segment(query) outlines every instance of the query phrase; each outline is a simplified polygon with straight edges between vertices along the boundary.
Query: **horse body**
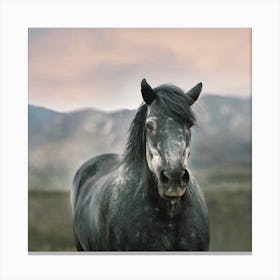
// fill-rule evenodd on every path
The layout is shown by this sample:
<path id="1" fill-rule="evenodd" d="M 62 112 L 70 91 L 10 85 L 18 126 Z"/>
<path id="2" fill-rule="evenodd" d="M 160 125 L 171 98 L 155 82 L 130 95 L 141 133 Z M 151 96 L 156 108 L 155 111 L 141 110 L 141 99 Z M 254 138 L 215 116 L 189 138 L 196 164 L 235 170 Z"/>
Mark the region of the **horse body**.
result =
<path id="1" fill-rule="evenodd" d="M 161 116 L 148 104 L 141 107 L 137 114 L 131 127 L 130 139 L 127 151 L 124 155 L 108 154 L 95 157 L 84 164 L 75 174 L 72 192 L 73 226 L 77 249 L 83 251 L 193 251 L 208 250 L 209 232 L 207 208 L 202 193 L 191 173 L 186 166 L 187 154 L 189 141 L 174 142 L 174 137 L 169 138 L 159 133 L 155 134 L 156 128 L 140 129 L 145 124 L 156 127 L 162 132 L 167 128 L 179 126 L 177 121 L 173 123 L 170 118 L 163 123 L 148 123 Z M 189 128 L 178 134 L 183 128 L 179 127 L 172 133 L 178 138 L 190 138 Z M 166 149 L 172 146 L 173 152 L 162 156 L 162 149 Z M 179 157 L 174 156 L 174 152 L 185 154 Z M 166 141 L 158 142 L 164 136 Z M 150 135 L 146 135 L 150 129 Z"/>

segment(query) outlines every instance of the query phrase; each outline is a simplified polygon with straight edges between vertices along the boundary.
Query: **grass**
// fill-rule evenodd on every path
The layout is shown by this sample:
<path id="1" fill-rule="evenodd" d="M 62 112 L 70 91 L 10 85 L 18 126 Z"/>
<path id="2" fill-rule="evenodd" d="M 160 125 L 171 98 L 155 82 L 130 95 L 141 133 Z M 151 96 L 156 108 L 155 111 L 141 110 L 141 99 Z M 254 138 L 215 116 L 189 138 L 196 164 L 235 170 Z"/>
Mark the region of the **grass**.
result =
<path id="1" fill-rule="evenodd" d="M 209 211 L 210 231 L 210 251 L 251 251 L 252 247 L 252 224 L 251 219 L 252 215 L 251 210 L 251 192 L 249 188 L 235 189 L 220 189 L 204 191 Z"/>
<path id="2" fill-rule="evenodd" d="M 74 251 L 75 249 L 72 231 L 72 225 L 69 192 L 53 192 L 31 191 L 28 197 L 28 245 L 29 251 Z"/>
<path id="3" fill-rule="evenodd" d="M 249 186 L 251 183 L 251 167 L 247 165 L 223 165 L 221 166 L 211 166 L 206 168 L 192 169 L 192 172 L 202 189 L 212 189 L 218 187 L 225 188 L 228 186 L 234 187 L 241 188 L 245 186 Z"/>
<path id="4" fill-rule="evenodd" d="M 251 194 L 251 168 L 238 167 L 225 167 L 221 168 L 215 167 L 203 170 L 199 173 L 193 172 L 197 180 L 202 187 L 208 205 L 210 224 L 210 251 L 220 251 L 224 252 L 229 251 L 251 251 L 252 247 L 252 238 L 251 219 L 252 215 L 251 211 L 252 207 Z M 69 192 L 65 191 L 63 192 L 29 191 L 28 208 L 28 232 L 28 245 L 29 251 L 58 251 L 63 252 L 72 251 L 76 251 L 73 238 L 71 217 L 70 198 Z"/>

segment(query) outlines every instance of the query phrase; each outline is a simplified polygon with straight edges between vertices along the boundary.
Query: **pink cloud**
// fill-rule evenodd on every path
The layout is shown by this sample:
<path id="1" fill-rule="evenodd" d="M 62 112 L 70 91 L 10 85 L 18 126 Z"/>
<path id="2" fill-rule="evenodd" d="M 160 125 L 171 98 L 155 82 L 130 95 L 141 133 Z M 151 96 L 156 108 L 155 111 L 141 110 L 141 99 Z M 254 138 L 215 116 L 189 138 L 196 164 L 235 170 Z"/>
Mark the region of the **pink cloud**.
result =
<path id="1" fill-rule="evenodd" d="M 251 79 L 251 29 L 227 29 L 222 29 L 30 29 L 29 34 L 29 102 L 61 110 L 75 109 L 81 107 L 97 107 L 103 109 L 114 109 L 126 107 L 136 108 L 141 100 L 139 89 L 139 85 L 141 78 L 145 77 L 155 86 L 162 83 L 170 82 L 187 89 L 197 82 L 202 81 L 206 92 L 222 94 L 250 95 Z"/>

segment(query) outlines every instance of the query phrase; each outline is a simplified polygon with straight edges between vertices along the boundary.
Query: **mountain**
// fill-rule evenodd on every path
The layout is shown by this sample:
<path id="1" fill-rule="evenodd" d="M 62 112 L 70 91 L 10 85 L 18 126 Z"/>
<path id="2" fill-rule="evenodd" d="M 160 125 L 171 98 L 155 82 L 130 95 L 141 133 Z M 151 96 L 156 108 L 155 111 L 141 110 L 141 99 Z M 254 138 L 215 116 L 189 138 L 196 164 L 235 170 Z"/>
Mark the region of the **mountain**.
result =
<path id="1" fill-rule="evenodd" d="M 225 163 L 234 163 L 238 164 L 252 161 L 251 160 L 251 99 L 246 99 L 212 96 L 211 95 L 202 97 L 197 111 L 198 121 L 198 127 L 193 130 L 193 150 L 195 151 L 194 164 L 198 166 L 212 164 L 216 162 Z"/>
<path id="2" fill-rule="evenodd" d="M 66 113 L 62 113 L 40 107 L 29 105 L 28 109 L 29 185 L 30 189 L 50 190 L 61 189 L 69 189 L 75 172 L 84 161 L 97 154 L 112 152 L 123 153 L 127 137 L 127 130 L 137 110 L 121 110 L 113 112 L 105 112 L 93 109 L 86 109 Z M 207 95 L 200 98 L 194 108 L 198 121 L 198 125 L 192 129 L 192 146 L 191 165 L 195 168 L 205 168 L 216 165 L 233 164 L 247 164 L 251 162 L 251 99 L 232 98 Z"/>

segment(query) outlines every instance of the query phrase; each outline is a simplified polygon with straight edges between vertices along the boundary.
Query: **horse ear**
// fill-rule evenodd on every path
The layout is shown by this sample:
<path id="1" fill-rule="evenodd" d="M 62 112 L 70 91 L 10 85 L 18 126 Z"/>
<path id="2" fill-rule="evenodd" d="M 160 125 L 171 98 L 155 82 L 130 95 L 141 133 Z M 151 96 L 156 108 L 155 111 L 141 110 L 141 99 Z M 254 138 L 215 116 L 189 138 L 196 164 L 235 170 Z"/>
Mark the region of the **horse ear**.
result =
<path id="1" fill-rule="evenodd" d="M 147 82 L 146 79 L 143 79 L 141 82 L 141 91 L 143 99 L 147 105 L 150 105 L 156 97 L 156 95 L 151 87 Z"/>
<path id="2" fill-rule="evenodd" d="M 202 83 L 200 82 L 189 91 L 186 93 L 190 98 L 191 96 L 191 101 L 190 105 L 192 105 L 198 98 L 201 92 L 202 88 Z"/>

